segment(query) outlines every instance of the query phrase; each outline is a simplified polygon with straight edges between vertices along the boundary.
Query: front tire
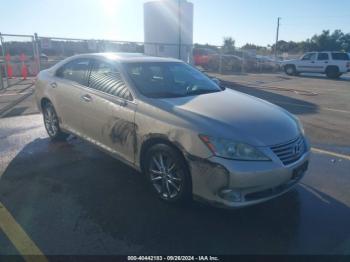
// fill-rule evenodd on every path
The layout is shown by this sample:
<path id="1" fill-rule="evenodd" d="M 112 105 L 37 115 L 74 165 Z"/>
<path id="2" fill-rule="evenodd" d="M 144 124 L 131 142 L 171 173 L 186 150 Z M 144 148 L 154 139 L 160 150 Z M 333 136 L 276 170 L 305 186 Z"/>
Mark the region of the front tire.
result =
<path id="1" fill-rule="evenodd" d="M 146 153 L 144 173 L 145 172 L 151 184 L 154 191 L 158 196 L 158 197 L 167 202 L 174 203 L 182 203 L 186 200 L 191 200 L 192 186 L 190 175 L 187 165 L 184 158 L 178 150 L 166 144 L 156 144 L 149 149 Z"/>
<path id="2" fill-rule="evenodd" d="M 69 135 L 69 134 L 62 132 L 59 126 L 59 122 L 57 114 L 51 102 L 46 102 L 44 106 L 43 107 L 43 116 L 45 128 L 51 140 L 56 141 L 61 141 L 66 139 Z"/>
<path id="3" fill-rule="evenodd" d="M 298 74 L 297 73 L 296 69 L 294 65 L 286 65 L 284 68 L 285 73 L 288 75 L 294 76 Z"/>

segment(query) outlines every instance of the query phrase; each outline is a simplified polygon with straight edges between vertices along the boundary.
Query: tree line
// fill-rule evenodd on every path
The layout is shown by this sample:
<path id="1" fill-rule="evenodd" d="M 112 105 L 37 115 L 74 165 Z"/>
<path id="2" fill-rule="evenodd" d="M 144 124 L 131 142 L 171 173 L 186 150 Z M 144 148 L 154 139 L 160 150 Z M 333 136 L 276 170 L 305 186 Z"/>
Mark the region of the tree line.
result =
<path id="1" fill-rule="evenodd" d="M 323 30 L 321 34 L 316 34 L 310 38 L 300 42 L 279 40 L 277 44 L 277 53 L 281 54 L 286 52 L 292 54 L 298 54 L 307 52 L 312 51 L 337 51 L 350 52 L 350 33 L 344 33 L 340 30 L 336 30 L 331 33 L 330 30 Z M 256 50 L 257 53 L 264 54 L 270 54 L 274 52 L 276 47 L 276 44 L 265 46 L 261 46 L 253 44 L 248 43 L 239 48 L 245 50 Z M 227 54 L 231 54 L 236 53 L 237 49 L 235 45 L 235 40 L 231 37 L 225 37 L 223 41 L 223 52 Z M 203 45 L 196 44 L 195 47 L 207 48 L 218 51 L 220 47 L 207 44 Z"/>

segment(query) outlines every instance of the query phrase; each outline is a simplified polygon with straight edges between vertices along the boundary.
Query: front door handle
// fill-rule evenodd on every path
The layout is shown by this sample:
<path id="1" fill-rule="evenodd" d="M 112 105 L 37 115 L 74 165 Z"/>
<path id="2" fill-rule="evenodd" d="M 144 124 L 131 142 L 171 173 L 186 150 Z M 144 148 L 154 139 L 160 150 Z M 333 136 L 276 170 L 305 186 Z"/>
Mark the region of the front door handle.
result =
<path id="1" fill-rule="evenodd" d="M 87 102 L 91 102 L 92 101 L 92 97 L 90 95 L 86 94 L 87 95 L 84 95 L 80 98 L 84 101 Z"/>
<path id="2" fill-rule="evenodd" d="M 55 82 L 54 82 L 50 83 L 50 84 L 52 88 L 56 88 L 57 87 L 57 83 Z"/>
<path id="3" fill-rule="evenodd" d="M 123 107 L 127 106 L 127 102 L 124 100 L 120 100 L 116 103 L 119 105 Z"/>

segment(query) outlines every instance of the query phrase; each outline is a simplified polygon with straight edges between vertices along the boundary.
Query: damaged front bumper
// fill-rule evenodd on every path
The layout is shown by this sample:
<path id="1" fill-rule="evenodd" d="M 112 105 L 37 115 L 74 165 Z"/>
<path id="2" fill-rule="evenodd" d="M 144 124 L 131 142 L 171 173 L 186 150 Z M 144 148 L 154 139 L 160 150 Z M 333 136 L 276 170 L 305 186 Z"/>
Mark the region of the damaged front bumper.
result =
<path id="1" fill-rule="evenodd" d="M 285 193 L 298 183 L 304 175 L 308 167 L 310 152 L 309 150 L 302 155 L 298 161 L 286 166 L 276 157 L 271 157 L 272 161 L 238 161 L 214 157 L 207 159 L 193 159 L 189 161 L 192 177 L 193 193 L 195 200 L 204 201 L 214 205 L 229 208 L 237 208 L 257 204 L 276 197 Z"/>

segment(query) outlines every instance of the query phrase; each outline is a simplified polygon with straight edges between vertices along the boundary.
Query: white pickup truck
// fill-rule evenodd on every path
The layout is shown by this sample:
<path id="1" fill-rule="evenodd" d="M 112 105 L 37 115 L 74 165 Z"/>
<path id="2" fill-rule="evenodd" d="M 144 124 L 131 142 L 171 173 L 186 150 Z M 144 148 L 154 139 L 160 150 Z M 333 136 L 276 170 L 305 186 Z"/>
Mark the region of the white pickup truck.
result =
<path id="1" fill-rule="evenodd" d="M 347 53 L 339 52 L 308 52 L 299 59 L 282 61 L 281 63 L 287 75 L 297 75 L 300 73 L 319 73 L 326 74 L 330 78 L 336 78 L 340 77 L 344 73 L 350 72 L 350 58 Z"/>

